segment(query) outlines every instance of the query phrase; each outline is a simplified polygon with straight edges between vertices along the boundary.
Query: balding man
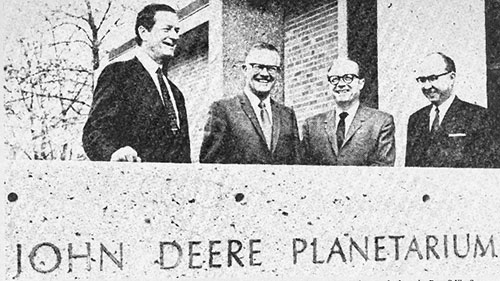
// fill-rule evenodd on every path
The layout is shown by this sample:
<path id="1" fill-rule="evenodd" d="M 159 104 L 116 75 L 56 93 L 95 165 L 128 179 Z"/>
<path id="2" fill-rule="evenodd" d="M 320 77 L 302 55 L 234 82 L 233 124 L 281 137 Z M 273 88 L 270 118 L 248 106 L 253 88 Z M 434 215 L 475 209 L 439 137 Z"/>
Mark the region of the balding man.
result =
<path id="1" fill-rule="evenodd" d="M 408 126 L 405 166 L 432 167 L 490 167 L 495 165 L 491 121 L 485 108 L 463 101 L 457 97 L 454 91 L 454 85 L 456 77 L 456 70 L 454 60 L 442 53 L 432 53 L 423 59 L 418 69 L 417 80 L 425 97 L 432 103 L 422 108 L 410 116 Z"/>
<path id="2" fill-rule="evenodd" d="M 328 71 L 327 77 L 335 104 L 333 109 L 325 113 L 320 114 L 306 120 L 303 129 L 303 139 L 301 145 L 304 164 L 319 165 L 345 165 L 368 166 L 393 166 L 395 159 L 395 140 L 394 136 L 395 128 L 393 117 L 389 114 L 360 104 L 360 92 L 365 82 L 361 74 L 357 63 L 348 59 L 339 59 L 334 61 Z"/>

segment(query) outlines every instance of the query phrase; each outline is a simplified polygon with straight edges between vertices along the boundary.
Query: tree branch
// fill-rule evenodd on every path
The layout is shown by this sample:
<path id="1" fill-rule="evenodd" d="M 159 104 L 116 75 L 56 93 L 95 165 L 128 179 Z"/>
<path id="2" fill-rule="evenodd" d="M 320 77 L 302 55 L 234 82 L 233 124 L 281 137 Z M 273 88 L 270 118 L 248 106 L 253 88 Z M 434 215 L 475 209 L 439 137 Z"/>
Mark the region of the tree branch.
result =
<path id="1" fill-rule="evenodd" d="M 67 101 L 71 101 L 71 102 L 84 105 L 90 107 L 90 105 L 83 101 L 77 100 L 72 98 L 68 98 L 57 96 L 48 95 L 40 94 L 34 94 L 35 96 L 40 97 L 51 98 L 63 100 Z M 7 101 L 5 103 L 6 105 L 9 104 L 21 101 L 24 101 L 30 98 L 31 97 L 23 97 L 18 99 Z"/>
<path id="2" fill-rule="evenodd" d="M 110 0 L 108 0 L 107 6 L 102 18 L 97 27 L 97 30 L 100 30 L 103 24 L 108 17 L 109 13 L 110 10 L 112 5 L 112 1 Z"/>

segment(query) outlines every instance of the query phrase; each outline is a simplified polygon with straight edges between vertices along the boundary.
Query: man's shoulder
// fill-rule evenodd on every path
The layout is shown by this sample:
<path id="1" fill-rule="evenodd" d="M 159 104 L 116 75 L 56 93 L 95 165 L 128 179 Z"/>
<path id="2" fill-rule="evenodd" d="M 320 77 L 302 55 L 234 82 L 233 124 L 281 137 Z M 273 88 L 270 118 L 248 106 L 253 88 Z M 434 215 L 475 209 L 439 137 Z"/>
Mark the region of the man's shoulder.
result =
<path id="1" fill-rule="evenodd" d="M 487 109 L 483 107 L 476 104 L 470 103 L 462 100 L 457 97 L 455 101 L 454 102 L 459 109 L 461 111 L 465 111 L 470 112 L 475 114 L 478 113 L 486 113 L 487 111 Z"/>
<path id="2" fill-rule="evenodd" d="M 309 123 L 307 124 L 314 123 L 319 123 L 317 122 L 323 123 L 330 115 L 334 114 L 334 110 L 328 110 L 330 111 L 323 112 L 312 116 L 308 118 L 306 118 L 305 123 Z"/>
<path id="3" fill-rule="evenodd" d="M 126 73 L 131 73 L 135 72 L 140 65 L 140 62 L 135 58 L 132 59 L 123 61 L 117 61 L 109 64 L 103 69 L 102 73 L 113 73 L 117 74 Z"/>
<path id="4" fill-rule="evenodd" d="M 213 101 L 210 107 L 211 109 L 212 114 L 220 114 L 223 112 L 232 112 L 239 111 L 241 107 L 240 96 L 230 96 L 232 97 L 227 97 Z"/>
<path id="5" fill-rule="evenodd" d="M 219 99 L 214 101 L 213 104 L 213 105 L 225 107 L 232 107 L 240 103 L 241 96 L 235 95 L 236 96 L 232 96 Z"/>
<path id="6" fill-rule="evenodd" d="M 271 98 L 271 104 L 275 106 L 278 110 L 286 112 L 288 114 L 294 114 L 294 109 L 281 103 Z"/>
<path id="7" fill-rule="evenodd" d="M 423 107 L 418 110 L 412 114 L 410 116 L 410 120 L 417 118 L 417 117 L 425 115 L 429 113 L 432 106 L 432 104 L 430 104 L 428 105 Z"/>
<path id="8" fill-rule="evenodd" d="M 393 118 L 391 114 L 388 113 L 381 110 L 361 105 L 359 110 L 360 110 L 361 113 L 369 115 L 371 118 L 376 119 L 391 119 Z"/>
<path id="9" fill-rule="evenodd" d="M 113 62 L 107 65 L 106 68 L 112 68 L 114 69 L 119 68 L 123 68 L 140 63 L 137 59 L 137 58 L 134 57 L 134 58 L 128 60 L 118 61 Z"/>

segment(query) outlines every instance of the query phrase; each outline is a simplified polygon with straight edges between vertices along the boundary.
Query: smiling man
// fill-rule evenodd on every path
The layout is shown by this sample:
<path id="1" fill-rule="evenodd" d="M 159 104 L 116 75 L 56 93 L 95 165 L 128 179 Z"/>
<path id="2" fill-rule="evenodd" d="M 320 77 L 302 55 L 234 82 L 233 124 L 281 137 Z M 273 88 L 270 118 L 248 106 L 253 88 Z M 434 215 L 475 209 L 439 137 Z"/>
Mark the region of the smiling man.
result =
<path id="1" fill-rule="evenodd" d="M 348 59 L 339 59 L 334 61 L 327 73 L 327 78 L 330 85 L 331 94 L 335 103 L 334 108 L 328 112 L 317 115 L 306 120 L 303 127 L 303 139 L 301 145 L 301 150 L 303 154 L 303 163 L 311 165 L 345 165 L 368 166 L 393 166 L 395 159 L 395 140 L 394 136 L 395 128 L 393 117 L 386 113 L 360 104 L 360 92 L 364 85 L 365 81 L 360 73 L 358 63 Z"/>
<path id="2" fill-rule="evenodd" d="M 299 162 L 299 153 L 298 149 L 299 141 L 297 124 L 295 114 L 292 109 L 278 103 L 270 98 L 270 93 L 281 74 L 281 60 L 278 50 L 272 45 L 265 43 L 257 43 L 250 48 L 242 68 L 245 79 L 245 84 L 242 93 L 230 98 L 218 101 L 211 105 L 200 154 L 200 162 L 205 163 L 265 164 L 295 164 Z"/>
<path id="3" fill-rule="evenodd" d="M 491 121 L 485 108 L 461 100 L 454 94 L 454 87 L 456 76 L 456 70 L 454 60 L 442 53 L 432 53 L 424 58 L 418 68 L 416 80 L 424 96 L 432 103 L 419 110 L 410 116 L 408 126 L 406 154 L 406 166 L 433 167 L 492 167 L 496 164 Z"/>
<path id="4" fill-rule="evenodd" d="M 152 4 L 147 6 L 138 14 L 135 27 L 136 41 L 139 46 L 136 57 L 129 61 L 113 63 L 105 68 L 99 78 L 94 93 L 93 101 L 87 122 L 84 127 L 83 140 L 84 149 L 91 160 L 110 161 L 149 162 L 190 162 L 190 145 L 186 112 L 184 98 L 180 91 L 167 77 L 166 65 L 173 56 L 179 36 L 179 21 L 175 10 L 168 5 Z"/>

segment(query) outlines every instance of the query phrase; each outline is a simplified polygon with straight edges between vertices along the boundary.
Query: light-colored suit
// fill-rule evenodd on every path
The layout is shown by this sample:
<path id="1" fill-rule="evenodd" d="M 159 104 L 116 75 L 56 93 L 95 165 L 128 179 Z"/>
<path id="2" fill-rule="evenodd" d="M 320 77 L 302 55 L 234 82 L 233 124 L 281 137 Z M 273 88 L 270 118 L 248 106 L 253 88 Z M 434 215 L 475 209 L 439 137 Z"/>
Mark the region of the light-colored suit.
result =
<path id="1" fill-rule="evenodd" d="M 395 127 L 392 115 L 385 113 L 381 111 L 360 105 L 347 132 L 344 143 L 339 149 L 337 143 L 336 129 L 338 121 L 334 110 L 314 116 L 306 120 L 303 126 L 303 139 L 301 143 L 302 160 L 303 164 L 314 165 L 346 165 L 367 166 L 371 165 L 382 166 L 390 166 L 394 165 L 395 157 L 395 139 L 394 137 Z"/>

